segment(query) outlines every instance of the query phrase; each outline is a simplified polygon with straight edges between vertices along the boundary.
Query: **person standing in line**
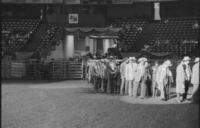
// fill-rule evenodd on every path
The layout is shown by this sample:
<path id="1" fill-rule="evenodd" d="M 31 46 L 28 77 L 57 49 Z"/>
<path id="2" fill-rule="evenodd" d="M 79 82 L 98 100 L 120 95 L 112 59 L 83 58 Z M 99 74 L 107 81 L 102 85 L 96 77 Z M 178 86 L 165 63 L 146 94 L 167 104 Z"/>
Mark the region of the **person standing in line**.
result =
<path id="1" fill-rule="evenodd" d="M 192 72 L 191 83 L 193 84 L 192 99 L 192 101 L 190 102 L 195 103 L 199 103 L 199 78 L 200 80 L 199 73 L 199 64 L 200 58 L 199 57 L 195 58 L 195 62 L 194 60 L 195 64 L 193 65 Z"/>
<path id="2" fill-rule="evenodd" d="M 135 76 L 134 80 L 133 93 L 134 98 L 136 98 L 137 97 L 138 89 L 139 86 L 143 76 L 144 72 L 144 62 L 148 60 L 147 59 L 142 57 L 143 58 L 139 58 L 138 60 L 138 64 L 139 63 L 137 67 Z"/>
<path id="3" fill-rule="evenodd" d="M 130 59 L 128 59 L 126 64 L 125 67 L 125 81 L 126 79 L 125 88 L 125 94 L 129 94 L 128 95 L 130 94 L 129 87 L 130 86 L 132 86 L 129 84 L 132 84 L 132 79 L 133 81 L 132 74 L 132 70 L 131 72 L 132 68 L 132 64 L 131 57 L 128 58 Z"/>
<path id="4" fill-rule="evenodd" d="M 107 79 L 106 66 L 106 60 L 105 59 L 101 59 L 101 69 L 100 67 L 101 71 L 101 86 L 100 90 L 103 92 L 106 92 L 106 87 Z"/>
<path id="5" fill-rule="evenodd" d="M 177 99 L 179 102 L 183 102 L 185 99 L 186 101 L 188 89 L 190 84 L 191 74 L 191 70 L 189 65 L 190 59 L 188 56 L 185 56 L 181 62 L 177 67 L 176 72 L 176 87 Z"/>
<path id="6" fill-rule="evenodd" d="M 100 78 L 99 72 L 99 68 L 98 61 L 97 63 L 96 61 L 94 66 L 92 66 L 91 71 L 91 76 L 94 87 L 94 91 L 96 92 L 100 91 L 97 89 L 99 89 L 100 81 L 99 77 Z"/>
<path id="7" fill-rule="evenodd" d="M 127 93 L 127 88 L 125 86 L 126 81 L 125 76 L 125 67 L 127 62 L 127 58 L 124 58 L 124 59 L 120 65 L 120 74 L 121 80 L 120 93 L 121 95 L 125 94 L 126 91 Z"/>
<path id="8" fill-rule="evenodd" d="M 158 89 L 158 86 L 156 80 L 156 73 L 159 66 L 158 63 L 158 61 L 155 61 L 154 66 L 152 68 L 152 97 L 156 97 Z"/>
<path id="9" fill-rule="evenodd" d="M 108 78 L 107 85 L 107 93 L 113 93 L 114 89 L 113 91 L 115 83 L 114 84 L 115 79 L 116 67 L 115 59 L 114 61 L 113 56 L 110 56 L 109 62 L 108 62 L 107 66 L 106 70 L 107 68 L 107 74 Z"/>
<path id="10" fill-rule="evenodd" d="M 170 91 L 169 91 L 171 83 L 172 81 L 173 83 L 173 79 L 172 74 L 169 68 L 171 66 L 172 66 L 171 62 L 170 60 L 166 60 L 161 66 L 159 66 L 156 77 L 156 81 L 158 84 L 158 88 L 160 91 L 160 99 L 165 101 L 169 99 L 169 95 Z"/>
<path id="11" fill-rule="evenodd" d="M 128 63 L 127 65 L 126 63 L 125 70 L 125 79 L 126 79 L 128 83 L 127 82 L 128 88 L 128 94 L 129 96 L 133 96 L 133 85 L 135 74 L 137 67 L 136 58 L 134 57 L 130 57 Z"/>
<path id="12" fill-rule="evenodd" d="M 143 65 L 143 72 L 141 80 L 141 87 L 140 94 L 140 98 L 143 99 L 147 96 L 148 92 L 147 94 L 147 81 L 151 78 L 149 68 L 149 64 L 146 58 L 144 58 L 143 63 L 144 67 Z"/>

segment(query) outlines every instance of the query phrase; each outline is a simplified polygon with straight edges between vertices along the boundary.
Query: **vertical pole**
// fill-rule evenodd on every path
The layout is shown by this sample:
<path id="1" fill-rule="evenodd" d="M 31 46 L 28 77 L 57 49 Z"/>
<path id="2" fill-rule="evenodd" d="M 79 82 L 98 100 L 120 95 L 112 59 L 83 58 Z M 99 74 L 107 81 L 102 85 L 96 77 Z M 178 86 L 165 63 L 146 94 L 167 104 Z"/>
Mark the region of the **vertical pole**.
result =
<path id="1" fill-rule="evenodd" d="M 107 53 L 108 49 L 110 46 L 110 44 L 109 39 L 103 39 L 103 52 L 104 54 Z"/>
<path id="2" fill-rule="evenodd" d="M 64 51 L 65 55 L 64 53 L 64 57 L 68 59 L 68 58 L 73 57 L 74 53 L 74 35 L 67 35 L 65 38 L 65 42 Z"/>
<path id="3" fill-rule="evenodd" d="M 154 5 L 154 20 L 161 20 L 160 13 L 160 3 L 159 2 L 155 2 Z"/>

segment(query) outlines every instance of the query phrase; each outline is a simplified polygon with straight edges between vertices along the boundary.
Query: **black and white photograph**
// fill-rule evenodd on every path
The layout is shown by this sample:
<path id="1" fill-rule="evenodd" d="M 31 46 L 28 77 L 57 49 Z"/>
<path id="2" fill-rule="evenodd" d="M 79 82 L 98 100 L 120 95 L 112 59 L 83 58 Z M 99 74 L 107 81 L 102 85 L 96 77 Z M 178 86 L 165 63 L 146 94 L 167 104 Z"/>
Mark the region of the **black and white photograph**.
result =
<path id="1" fill-rule="evenodd" d="M 0 20 L 1 28 L 1 127 L 4 128 L 199 128 L 199 78 L 199 67 L 200 57 L 199 52 L 200 30 L 200 0 L 2 0 L 0 5 L 1 11 L 1 16 Z"/>

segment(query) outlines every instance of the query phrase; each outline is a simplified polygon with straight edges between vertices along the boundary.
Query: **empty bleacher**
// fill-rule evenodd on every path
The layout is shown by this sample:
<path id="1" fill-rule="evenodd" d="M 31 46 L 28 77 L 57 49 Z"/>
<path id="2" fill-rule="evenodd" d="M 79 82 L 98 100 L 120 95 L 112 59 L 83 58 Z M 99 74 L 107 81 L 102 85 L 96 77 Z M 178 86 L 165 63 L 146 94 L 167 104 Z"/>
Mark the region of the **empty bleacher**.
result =
<path id="1" fill-rule="evenodd" d="M 20 50 L 29 40 L 36 30 L 40 24 L 40 20 L 28 19 L 5 19 L 1 20 L 1 37 L 2 49 L 4 49 L 6 51 L 10 51 L 15 52 Z"/>
<path id="2" fill-rule="evenodd" d="M 129 18 L 125 19 L 121 18 L 116 18 L 118 19 L 112 19 L 110 20 L 110 24 L 114 27 L 119 27 L 123 28 L 123 32 L 119 34 L 120 40 L 121 44 L 122 43 L 121 47 L 123 51 L 128 52 L 132 50 L 134 46 L 134 44 L 137 39 L 142 32 L 144 28 L 147 23 L 147 21 L 143 19 L 134 19 L 130 18 L 129 20 Z"/>
<path id="3" fill-rule="evenodd" d="M 180 17 L 178 18 L 166 18 L 159 22 L 154 24 L 154 30 L 152 31 L 151 38 L 146 40 L 146 44 L 150 45 L 150 51 L 153 52 L 174 52 L 180 54 L 187 54 L 191 52 L 198 46 L 199 27 L 195 26 L 195 23 L 199 23 L 200 19 L 200 17 Z"/>

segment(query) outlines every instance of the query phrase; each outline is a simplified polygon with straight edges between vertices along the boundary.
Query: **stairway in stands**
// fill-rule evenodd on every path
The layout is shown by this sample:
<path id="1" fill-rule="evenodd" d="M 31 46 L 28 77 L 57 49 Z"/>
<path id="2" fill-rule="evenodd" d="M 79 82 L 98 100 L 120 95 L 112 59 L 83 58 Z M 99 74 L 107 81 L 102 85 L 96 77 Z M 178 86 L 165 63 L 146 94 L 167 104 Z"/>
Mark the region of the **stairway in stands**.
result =
<path id="1" fill-rule="evenodd" d="M 39 44 L 41 39 L 45 34 L 46 28 L 45 30 L 46 26 L 45 24 L 41 24 L 34 35 L 33 36 L 29 42 L 29 43 L 26 44 L 22 49 L 22 51 L 31 52 L 32 52 L 36 49 Z"/>

